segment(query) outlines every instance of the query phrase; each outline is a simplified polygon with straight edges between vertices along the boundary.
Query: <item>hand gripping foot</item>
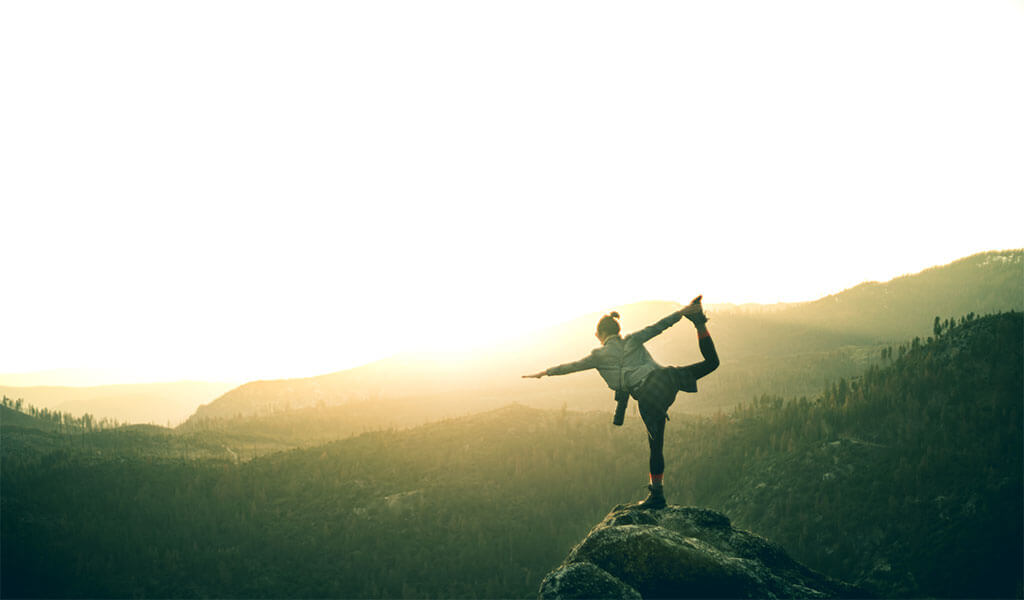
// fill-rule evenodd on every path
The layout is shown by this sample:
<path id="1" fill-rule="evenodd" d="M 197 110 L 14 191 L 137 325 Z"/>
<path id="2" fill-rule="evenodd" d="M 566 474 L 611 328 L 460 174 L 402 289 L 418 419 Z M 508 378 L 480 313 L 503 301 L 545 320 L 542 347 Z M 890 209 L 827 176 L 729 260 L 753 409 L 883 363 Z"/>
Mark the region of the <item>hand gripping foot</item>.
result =
<path id="1" fill-rule="evenodd" d="M 703 311 L 701 302 L 702 300 L 702 295 L 699 295 L 692 300 L 690 304 L 683 309 L 683 316 L 684 316 L 696 325 L 702 325 L 708 321 L 708 319 Z"/>

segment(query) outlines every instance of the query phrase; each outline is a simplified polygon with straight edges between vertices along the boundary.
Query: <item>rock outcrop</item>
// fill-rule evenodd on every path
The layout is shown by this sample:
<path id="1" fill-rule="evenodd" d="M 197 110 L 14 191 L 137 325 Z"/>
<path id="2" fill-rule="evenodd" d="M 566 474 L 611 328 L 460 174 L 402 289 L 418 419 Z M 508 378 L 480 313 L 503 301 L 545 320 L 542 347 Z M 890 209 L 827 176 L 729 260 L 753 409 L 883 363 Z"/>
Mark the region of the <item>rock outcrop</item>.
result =
<path id="1" fill-rule="evenodd" d="M 750 532 L 734 529 L 726 516 L 707 509 L 671 506 L 661 510 L 646 511 L 627 504 L 615 507 L 569 554 L 563 563 L 544 578 L 539 593 L 540 599 L 618 598 L 863 598 L 864 591 L 816 572 L 790 558 L 780 547 Z"/>

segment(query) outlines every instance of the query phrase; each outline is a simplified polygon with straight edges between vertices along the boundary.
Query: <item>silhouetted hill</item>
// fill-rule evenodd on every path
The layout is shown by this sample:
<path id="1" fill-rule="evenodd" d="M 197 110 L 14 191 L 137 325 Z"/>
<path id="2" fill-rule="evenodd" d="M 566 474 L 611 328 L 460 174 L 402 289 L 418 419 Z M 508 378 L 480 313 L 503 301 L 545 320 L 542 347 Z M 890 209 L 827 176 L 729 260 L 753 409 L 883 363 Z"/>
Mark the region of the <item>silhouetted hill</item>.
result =
<path id="1" fill-rule="evenodd" d="M 32 429 L 36 429 L 44 431 L 56 431 L 58 427 L 54 423 L 37 418 L 6 406 L 0 406 L 0 427 L 16 427 Z"/>
<path id="2" fill-rule="evenodd" d="M 288 436 L 249 435 L 236 431 L 177 432 L 168 428 L 147 424 L 121 424 L 107 420 L 97 421 L 89 415 L 77 417 L 9 399 L 6 395 L 0 407 L 0 445 L 5 460 L 30 461 L 53 453 L 70 452 L 81 458 L 101 461 L 107 456 L 153 459 L 217 459 L 237 462 L 250 459 L 257 455 L 295 447 L 298 443 Z"/>
<path id="3" fill-rule="evenodd" d="M 934 319 L 993 310 L 1024 309 L 1024 250 L 984 253 L 883 283 L 867 283 L 813 302 L 768 306 L 710 307 L 712 331 L 723 363 L 717 372 L 701 381 L 698 395 L 683 395 L 674 410 L 704 414 L 731 407 L 763 392 L 787 396 L 814 395 L 825 381 L 855 376 L 880 359 L 882 350 L 909 337 L 930 335 Z M 340 407 L 327 416 L 341 432 L 409 425 L 491 409 L 514 401 L 545 408 L 562 406 L 582 410 L 609 410 L 612 394 L 594 372 L 540 380 L 521 381 L 518 375 L 582 357 L 596 344 L 592 333 L 599 314 L 595 313 L 490 350 L 462 354 L 398 356 L 354 369 L 316 377 L 247 383 L 198 408 L 183 428 L 209 427 L 209 420 L 245 418 L 251 431 L 254 419 L 296 409 Z M 683 321 L 648 344 L 654 357 L 663 364 L 689 364 L 700 359 L 691 325 Z M 624 332 L 637 330 L 678 309 L 679 303 L 647 302 L 620 307 Z"/>

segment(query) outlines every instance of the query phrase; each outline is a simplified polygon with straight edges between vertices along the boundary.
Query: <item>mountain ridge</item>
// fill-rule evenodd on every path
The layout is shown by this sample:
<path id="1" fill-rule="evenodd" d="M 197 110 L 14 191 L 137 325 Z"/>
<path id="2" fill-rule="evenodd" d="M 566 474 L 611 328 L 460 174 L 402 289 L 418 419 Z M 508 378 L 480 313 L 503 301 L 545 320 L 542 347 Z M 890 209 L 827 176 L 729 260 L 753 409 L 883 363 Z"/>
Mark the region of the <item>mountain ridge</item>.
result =
<path id="1" fill-rule="evenodd" d="M 92 386 L 0 386 L 0 394 L 13 399 L 24 399 L 28 404 L 78 416 L 89 414 L 98 419 L 109 419 L 123 422 L 164 424 L 168 422 L 175 425 L 187 420 L 203 402 L 233 389 L 235 384 L 220 382 L 188 381 L 115 384 Z"/>
<path id="2" fill-rule="evenodd" d="M 1024 308 L 1024 249 L 980 253 L 883 283 L 866 282 L 818 300 L 754 310 L 749 306 L 709 309 L 712 329 L 723 365 L 702 387 L 705 393 L 687 399 L 692 411 L 703 412 L 725 409 L 749 397 L 746 392 L 755 382 L 763 392 L 797 395 L 814 393 L 824 378 L 854 375 L 869 364 L 886 345 L 916 336 L 927 336 L 934 317 Z M 519 381 L 518 375 L 585 356 L 595 344 L 592 327 L 601 313 L 592 313 L 493 349 L 460 355 L 399 355 L 355 368 L 312 377 L 248 382 L 197 408 L 184 426 L 195 427 L 203 420 L 258 415 L 307 406 L 342 405 L 356 400 L 386 402 L 421 397 L 435 404 L 437 419 L 457 415 L 477 405 L 484 409 L 502 404 L 486 398 L 512 398 L 541 405 L 566 403 L 570 408 L 592 410 L 605 406 L 606 387 L 597 378 L 574 376 L 550 379 L 537 386 Z M 678 331 L 682 324 L 648 343 L 653 355 L 663 364 L 688 364 L 700 360 L 692 336 Z M 679 303 L 650 301 L 619 307 L 624 331 L 636 330 L 679 308 Z M 922 294 L 937 296 L 937 300 L 922 300 Z"/>

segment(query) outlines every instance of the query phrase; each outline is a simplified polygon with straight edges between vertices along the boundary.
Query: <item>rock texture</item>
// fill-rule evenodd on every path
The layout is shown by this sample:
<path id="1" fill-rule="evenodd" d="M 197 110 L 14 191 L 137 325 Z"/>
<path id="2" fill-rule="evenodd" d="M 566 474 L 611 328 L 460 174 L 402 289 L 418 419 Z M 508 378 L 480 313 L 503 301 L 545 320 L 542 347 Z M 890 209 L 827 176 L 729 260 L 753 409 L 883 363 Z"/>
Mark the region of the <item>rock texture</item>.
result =
<path id="1" fill-rule="evenodd" d="M 541 585 L 539 598 L 546 599 L 609 598 L 863 598 L 864 591 L 817 573 L 790 558 L 780 547 L 752 533 L 734 529 L 726 516 L 707 509 L 671 506 L 661 510 L 647 511 L 628 505 L 616 506 L 570 553 L 562 564 L 546 576 Z"/>

